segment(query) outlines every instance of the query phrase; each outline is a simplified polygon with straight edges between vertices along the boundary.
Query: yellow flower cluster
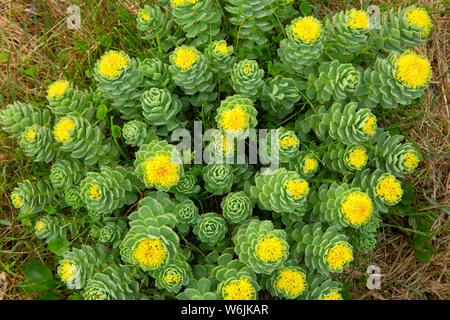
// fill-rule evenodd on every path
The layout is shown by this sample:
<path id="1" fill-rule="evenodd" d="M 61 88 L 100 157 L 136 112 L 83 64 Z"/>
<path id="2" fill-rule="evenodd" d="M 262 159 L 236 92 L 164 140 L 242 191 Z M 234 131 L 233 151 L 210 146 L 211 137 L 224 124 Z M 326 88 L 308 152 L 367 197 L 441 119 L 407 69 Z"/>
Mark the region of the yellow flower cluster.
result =
<path id="1" fill-rule="evenodd" d="M 280 270 L 278 276 L 274 282 L 274 287 L 278 290 L 285 293 L 288 297 L 296 297 L 305 292 L 307 285 L 306 279 L 306 275 L 302 272 L 294 268 L 285 268 Z"/>
<path id="2" fill-rule="evenodd" d="M 370 197 L 365 193 L 360 191 L 356 191 L 351 193 L 344 198 L 341 203 L 341 211 L 345 219 L 351 224 L 357 226 L 364 224 L 368 222 L 372 216 L 374 209 L 373 203 Z"/>
<path id="3" fill-rule="evenodd" d="M 225 300 L 252 300 L 255 295 L 255 289 L 251 283 L 248 277 L 243 276 L 240 279 L 231 281 L 230 283 L 224 286 L 222 290 L 222 294 Z"/>
<path id="4" fill-rule="evenodd" d="M 414 89 L 425 86 L 431 78 L 431 66 L 429 61 L 423 56 L 410 51 L 406 51 L 401 55 L 400 55 L 396 61 L 395 72 L 395 78 L 402 83 L 407 86 Z"/>
<path id="5" fill-rule="evenodd" d="M 158 238 L 150 238 L 148 239 L 142 240 L 136 244 L 132 254 L 133 259 L 142 267 L 150 269 L 154 269 L 162 265 L 166 262 L 168 257 L 168 253 L 166 248 L 163 242 Z"/>
<path id="6" fill-rule="evenodd" d="M 128 66 L 130 61 L 128 56 L 125 53 L 112 50 L 107 52 L 107 53 L 103 55 L 98 63 L 98 72 L 104 77 L 108 79 L 112 79 L 117 77 L 122 70 Z"/>
<path id="7" fill-rule="evenodd" d="M 148 183 L 154 186 L 158 187 L 169 188 L 177 183 L 180 177 L 179 172 L 179 164 L 172 162 L 171 155 L 170 153 L 160 153 L 154 157 L 150 158 L 145 161 L 143 165 L 144 173 L 144 180 Z"/>
<path id="8" fill-rule="evenodd" d="M 67 118 L 63 118 L 57 122 L 54 128 L 54 135 L 56 140 L 60 142 L 67 142 L 71 140 L 73 132 L 76 127 L 76 125 L 71 119 Z"/>
<path id="9" fill-rule="evenodd" d="M 265 262 L 279 262 L 287 255 L 287 250 L 286 243 L 280 239 L 275 236 L 268 236 L 259 240 L 256 246 L 256 254 L 255 252 L 256 257 Z"/>
<path id="10" fill-rule="evenodd" d="M 296 38 L 303 41 L 307 43 L 311 43 L 317 40 L 322 33 L 322 26 L 319 20 L 311 16 L 308 16 L 303 18 L 297 19 L 290 27 L 293 33 Z"/>
<path id="11" fill-rule="evenodd" d="M 331 271 L 340 271 L 349 263 L 353 260 L 353 253 L 351 247 L 345 242 L 339 242 L 329 249 L 325 256 L 325 260 Z"/>
<path id="12" fill-rule="evenodd" d="M 403 194 L 403 190 L 399 181 L 392 175 L 386 175 L 385 177 L 381 178 L 378 182 L 376 186 L 376 195 L 385 201 L 390 203 L 394 203 L 398 202 L 401 198 Z"/>
<path id="13" fill-rule="evenodd" d="M 297 199 L 301 198 L 302 197 L 309 192 L 309 186 L 307 181 L 303 179 L 298 179 L 300 180 L 293 180 L 289 181 L 285 184 L 285 188 L 288 193 L 292 198 Z"/>

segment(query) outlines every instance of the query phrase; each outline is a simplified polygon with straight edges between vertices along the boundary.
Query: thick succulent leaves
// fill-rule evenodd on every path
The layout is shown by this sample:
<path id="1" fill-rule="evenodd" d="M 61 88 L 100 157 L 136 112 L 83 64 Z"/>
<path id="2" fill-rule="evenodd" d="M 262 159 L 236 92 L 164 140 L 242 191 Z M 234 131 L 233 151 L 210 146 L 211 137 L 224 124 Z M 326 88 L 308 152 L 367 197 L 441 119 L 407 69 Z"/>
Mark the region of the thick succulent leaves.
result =
<path id="1" fill-rule="evenodd" d="M 229 76 L 230 71 L 236 60 L 236 56 L 233 56 L 234 50 L 232 45 L 228 46 L 225 40 L 218 40 L 210 43 L 205 49 L 205 55 L 208 59 L 211 70 L 218 76 L 222 78 Z"/>
<path id="2" fill-rule="evenodd" d="M 263 79 L 264 75 L 264 70 L 259 68 L 259 66 L 256 60 L 252 60 L 244 59 L 234 64 L 231 73 L 231 79 L 233 86 L 234 91 L 238 94 L 244 95 L 254 100 L 258 98 L 262 89 L 264 83 Z"/>
<path id="3" fill-rule="evenodd" d="M 342 284 L 338 282 L 333 280 L 329 276 L 325 275 L 319 275 L 310 273 L 308 276 L 308 283 L 310 284 L 309 289 L 306 296 L 306 300 L 343 300 L 342 293 Z"/>
<path id="4" fill-rule="evenodd" d="M 178 182 L 171 190 L 175 195 L 177 199 L 182 200 L 194 195 L 198 194 L 201 190 L 201 188 L 198 183 L 197 178 L 197 177 L 190 172 L 185 172 L 183 176 L 180 178 Z"/>
<path id="5" fill-rule="evenodd" d="M 233 172 L 231 165 L 227 164 L 213 164 L 215 163 L 206 165 L 203 171 L 203 179 L 205 183 L 205 187 L 207 191 L 213 194 L 217 195 L 221 195 L 230 192 L 234 181 L 234 177 Z"/>
<path id="6" fill-rule="evenodd" d="M 233 192 L 229 193 L 226 197 L 224 197 L 221 203 L 222 213 L 225 219 L 227 219 L 230 223 L 239 224 L 243 222 L 252 216 L 253 204 L 252 200 L 247 196 L 245 192 L 240 191 L 238 192 Z"/>
<path id="7" fill-rule="evenodd" d="M 192 279 L 187 286 L 185 290 L 176 296 L 176 299 L 181 300 L 216 300 L 218 299 L 217 295 L 215 291 L 216 287 L 215 282 L 207 278 L 202 278 L 198 279 Z"/>
<path id="8" fill-rule="evenodd" d="M 159 89 L 168 88 L 171 92 L 175 85 L 171 78 L 171 74 L 169 71 L 169 65 L 156 58 L 150 59 L 144 59 L 143 61 L 139 61 L 139 68 L 144 78 L 144 88 L 161 88 Z"/>
<path id="9" fill-rule="evenodd" d="M 122 135 L 125 141 L 125 143 L 129 145 L 134 147 L 142 145 L 144 143 L 148 136 L 147 129 L 147 125 L 141 121 L 133 120 L 132 121 L 126 122 L 123 127 L 122 130 Z"/>
<path id="10" fill-rule="evenodd" d="M 155 279 L 155 284 L 158 289 L 163 290 L 176 294 L 181 290 L 183 286 L 187 286 L 193 278 L 192 271 L 191 267 L 183 255 L 179 254 L 174 259 L 174 260 L 163 268 L 156 270 L 152 275 Z"/>
<path id="11" fill-rule="evenodd" d="M 158 5 L 150 6 L 146 5 L 138 11 L 136 18 L 136 26 L 141 34 L 141 38 L 147 40 L 160 39 L 164 39 L 170 36 L 174 22 L 171 17 L 169 12 L 162 9 Z"/>
<path id="12" fill-rule="evenodd" d="M 34 227 L 35 236 L 40 239 L 45 239 L 46 243 L 47 242 L 53 239 L 62 238 L 66 238 L 69 231 L 70 235 L 75 235 L 75 229 L 74 224 L 69 221 L 65 216 L 61 215 L 57 215 L 51 216 L 45 215 L 37 220 Z"/>
<path id="13" fill-rule="evenodd" d="M 39 212 L 43 211 L 44 207 L 55 199 L 56 191 L 51 187 L 50 182 L 47 178 L 45 178 L 35 182 L 31 182 L 30 180 L 24 180 L 18 183 L 17 187 L 14 188 L 10 196 L 11 201 L 13 206 L 20 211 L 21 214 L 30 214 Z"/>
<path id="14" fill-rule="evenodd" d="M 62 190 L 69 189 L 70 187 L 78 185 L 81 180 L 85 176 L 86 172 L 86 167 L 82 165 L 80 161 L 76 159 L 69 159 L 71 160 L 63 159 L 58 159 L 52 166 L 50 170 L 50 180 L 53 187 L 58 190 Z"/>
<path id="15" fill-rule="evenodd" d="M 18 138 L 26 128 L 30 126 L 35 125 L 49 127 L 50 125 L 50 114 L 48 110 L 43 110 L 33 106 L 29 104 L 23 103 L 17 101 L 13 103 L 8 105 L 0 111 L 0 122 L 2 126 L 2 131 L 12 134 Z"/>
<path id="16" fill-rule="evenodd" d="M 22 148 L 27 156 L 33 158 L 33 161 L 38 162 L 43 162 L 47 163 L 53 160 L 56 155 L 57 151 L 52 133 L 48 127 L 40 126 L 36 124 L 26 128 L 21 135 L 20 142 L 21 149 Z"/>
<path id="17" fill-rule="evenodd" d="M 177 218 L 179 222 L 177 226 L 178 230 L 184 234 L 186 234 L 191 226 L 195 226 L 199 218 L 199 210 L 192 200 L 186 199 L 178 204 L 174 207 L 173 212 Z"/>
<path id="18" fill-rule="evenodd" d="M 142 114 L 147 122 L 149 124 L 155 126 L 162 126 L 167 125 L 171 122 L 177 121 L 176 116 L 180 111 L 182 106 L 181 102 L 176 95 L 172 94 L 168 89 L 152 88 L 144 92 L 141 97 L 142 109 Z"/>
<path id="19" fill-rule="evenodd" d="M 197 236 L 199 240 L 209 246 L 214 246 L 222 243 L 225 237 L 228 230 L 226 223 L 223 217 L 216 213 L 208 213 L 200 215 L 193 229 L 193 233 Z"/>
<path id="20" fill-rule="evenodd" d="M 261 97 L 263 109 L 269 112 L 270 115 L 280 119 L 286 117 L 294 108 L 295 103 L 300 99 L 300 93 L 294 80 L 290 78 L 286 78 L 279 75 L 274 78 L 267 80 L 263 87 Z"/>

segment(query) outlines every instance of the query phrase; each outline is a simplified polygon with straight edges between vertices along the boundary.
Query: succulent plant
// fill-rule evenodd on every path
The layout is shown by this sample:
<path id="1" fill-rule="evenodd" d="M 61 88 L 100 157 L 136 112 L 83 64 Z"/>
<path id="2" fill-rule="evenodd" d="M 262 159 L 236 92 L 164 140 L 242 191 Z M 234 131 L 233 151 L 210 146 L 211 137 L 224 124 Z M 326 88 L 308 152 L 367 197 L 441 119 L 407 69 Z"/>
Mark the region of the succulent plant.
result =
<path id="1" fill-rule="evenodd" d="M 259 66 L 256 60 L 244 59 L 234 64 L 231 73 L 231 80 L 233 84 L 233 88 L 235 92 L 239 94 L 243 94 L 253 100 L 256 100 L 259 96 L 262 89 L 264 83 L 263 79 L 264 75 L 264 71 Z"/>
<path id="2" fill-rule="evenodd" d="M 261 95 L 262 105 L 263 109 L 267 111 L 269 115 L 281 119 L 285 117 L 293 111 L 295 103 L 300 99 L 300 94 L 295 81 L 291 79 L 279 75 L 266 81 L 263 87 Z"/>
<path id="3" fill-rule="evenodd" d="M 252 200 L 242 191 L 237 192 L 233 192 L 229 193 L 226 197 L 224 197 L 221 203 L 222 213 L 225 219 L 227 219 L 230 223 L 239 224 L 243 222 L 252 216 L 253 205 Z"/>
<path id="4" fill-rule="evenodd" d="M 228 230 L 225 222 L 224 218 L 216 213 L 211 212 L 200 215 L 193 229 L 193 233 L 197 236 L 200 241 L 205 244 L 210 246 L 214 246 L 222 242 Z"/>
<path id="5" fill-rule="evenodd" d="M 234 181 L 234 177 L 233 172 L 231 165 L 225 164 L 208 164 L 203 171 L 203 179 L 205 182 L 205 187 L 207 191 L 213 194 L 219 195 L 224 194 L 230 192 Z"/>

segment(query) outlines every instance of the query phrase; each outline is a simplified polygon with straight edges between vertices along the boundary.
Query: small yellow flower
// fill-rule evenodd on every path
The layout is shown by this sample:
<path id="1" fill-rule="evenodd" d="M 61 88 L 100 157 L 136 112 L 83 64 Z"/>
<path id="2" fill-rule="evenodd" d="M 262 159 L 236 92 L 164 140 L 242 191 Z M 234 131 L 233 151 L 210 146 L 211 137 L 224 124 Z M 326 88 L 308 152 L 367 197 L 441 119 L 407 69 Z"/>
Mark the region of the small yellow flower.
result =
<path id="1" fill-rule="evenodd" d="M 63 261 L 61 265 L 59 266 L 57 271 L 62 281 L 68 281 L 72 280 L 76 272 L 76 265 L 73 264 L 67 261 Z"/>
<path id="2" fill-rule="evenodd" d="M 173 5 L 173 6 L 177 7 L 186 3 L 190 3 L 194 4 L 197 3 L 198 0 L 173 0 L 171 1 Z"/>
<path id="3" fill-rule="evenodd" d="M 376 117 L 372 115 L 372 116 L 367 117 L 365 122 L 364 123 L 361 128 L 364 132 L 371 136 L 375 134 L 375 131 L 377 127 L 377 125 L 376 121 L 377 121 Z"/>
<path id="4" fill-rule="evenodd" d="M 16 193 L 14 191 L 11 195 L 11 199 L 12 203 L 15 208 L 20 208 L 22 207 L 24 203 L 20 196 Z"/>
<path id="5" fill-rule="evenodd" d="M 404 165 L 408 168 L 409 171 L 412 171 L 417 168 L 418 164 L 419 164 L 420 160 L 415 152 L 412 152 L 410 151 L 406 153 L 403 161 Z"/>
<path id="6" fill-rule="evenodd" d="M 423 29 L 421 33 L 423 37 L 427 36 L 430 32 L 432 26 L 430 17 L 428 13 L 425 9 L 421 8 L 412 8 L 407 11 L 406 15 L 406 19 L 410 25 L 415 25 L 420 28 L 424 28 Z"/>
<path id="7" fill-rule="evenodd" d="M 395 65 L 395 78 L 406 86 L 413 89 L 426 86 L 431 77 L 431 67 L 430 63 L 426 57 L 415 53 L 410 51 L 406 51 L 397 58 Z"/>
<path id="8" fill-rule="evenodd" d="M 40 220 L 36 223 L 35 227 L 37 230 L 42 231 L 46 226 L 46 224 L 42 221 Z"/>
<path id="9" fill-rule="evenodd" d="M 285 184 L 285 188 L 289 195 L 290 196 L 294 199 L 299 199 L 309 192 L 309 186 L 307 181 L 303 179 L 299 179 L 297 180 L 293 180 L 289 181 Z"/>
<path id="10" fill-rule="evenodd" d="M 216 45 L 215 50 L 216 53 L 220 53 L 226 55 L 229 53 L 229 50 L 226 43 L 225 42 L 221 42 Z"/>
<path id="11" fill-rule="evenodd" d="M 25 134 L 24 132 L 24 138 L 29 141 L 31 141 L 35 139 L 36 135 L 36 134 L 35 130 L 34 130 L 30 128 Z"/>
<path id="12" fill-rule="evenodd" d="M 256 291 L 251 283 L 249 277 L 244 276 L 239 279 L 231 281 L 230 283 L 224 286 L 222 290 L 222 294 L 225 300 L 250 300 L 254 299 Z"/>
<path id="13" fill-rule="evenodd" d="M 185 46 L 181 46 L 181 47 L 176 48 L 173 54 L 173 61 L 176 66 L 182 70 L 188 70 L 192 68 L 194 64 L 198 61 L 197 51 L 193 48 Z"/>
<path id="14" fill-rule="evenodd" d="M 325 260 L 331 271 L 340 271 L 349 263 L 353 260 L 353 253 L 351 248 L 347 242 L 339 242 L 328 250 L 325 256 Z"/>
<path id="15" fill-rule="evenodd" d="M 245 109 L 242 105 L 236 105 L 234 108 L 226 110 L 222 113 L 219 121 L 219 125 L 222 129 L 236 133 L 236 132 L 247 129 L 249 125 L 249 118 L 247 113 Z"/>
<path id="16" fill-rule="evenodd" d="M 254 70 L 252 66 L 249 64 L 247 65 L 246 65 L 242 68 L 244 68 L 244 71 L 247 75 Z"/>
<path id="17" fill-rule="evenodd" d="M 163 242 L 158 238 L 150 238 L 139 241 L 135 246 L 135 248 L 132 253 L 133 258 L 138 264 L 144 268 L 153 269 L 158 268 L 166 262 L 168 257 L 168 253 L 166 248 Z"/>
<path id="18" fill-rule="evenodd" d="M 403 194 L 403 189 L 402 189 L 400 181 L 395 178 L 395 176 L 389 174 L 379 180 L 376 186 L 376 190 L 375 194 L 385 201 L 389 203 L 397 203 L 401 198 Z"/>
<path id="19" fill-rule="evenodd" d="M 144 181 L 152 186 L 161 187 L 166 189 L 171 187 L 177 183 L 180 177 L 179 172 L 179 164 L 172 162 L 171 154 L 167 152 L 168 153 L 161 153 L 153 157 L 146 160 L 143 165 L 144 175 Z"/>
<path id="20" fill-rule="evenodd" d="M 361 146 L 360 146 L 353 148 L 349 153 L 347 158 L 347 162 L 348 166 L 356 170 L 359 170 L 365 166 L 366 166 L 368 159 L 367 149 Z"/>
<path id="21" fill-rule="evenodd" d="M 67 118 L 63 118 L 57 122 L 54 129 L 54 135 L 56 140 L 60 142 L 67 142 L 71 140 L 73 132 L 76 127 L 76 125 L 71 119 Z"/>
<path id="22" fill-rule="evenodd" d="M 353 27 L 359 29 L 367 29 L 368 27 L 368 21 L 369 17 L 368 17 L 367 13 L 361 10 L 351 9 L 348 14 L 348 20 L 347 24 L 349 27 Z"/>
<path id="23" fill-rule="evenodd" d="M 345 219 L 351 224 L 357 226 L 361 225 L 368 222 L 372 216 L 374 209 L 373 203 L 370 197 L 366 193 L 357 191 L 351 193 L 344 198 L 341 203 L 341 211 Z"/>
<path id="24" fill-rule="evenodd" d="M 179 273 L 174 271 L 175 270 L 170 270 L 165 274 L 164 278 L 164 282 L 168 284 L 175 284 L 180 282 L 181 278 L 181 277 Z"/>
<path id="25" fill-rule="evenodd" d="M 149 21 L 150 20 L 150 16 L 147 10 L 143 9 L 139 10 L 138 14 L 138 18 L 145 21 Z"/>
<path id="26" fill-rule="evenodd" d="M 53 98 L 57 96 L 62 96 L 65 92 L 69 86 L 69 82 L 65 80 L 58 80 L 49 85 L 47 92 L 47 97 L 49 98 Z"/>
<path id="27" fill-rule="evenodd" d="M 316 170 L 318 166 L 318 162 L 317 159 L 307 156 L 304 159 L 303 163 L 303 167 L 302 169 L 304 174 L 308 174 L 315 171 Z"/>
<path id="28" fill-rule="evenodd" d="M 340 292 L 339 293 L 340 289 L 332 289 L 328 291 L 330 292 L 324 293 L 323 293 L 319 296 L 318 300 L 343 300 L 343 298 Z"/>
<path id="29" fill-rule="evenodd" d="M 285 148 L 294 146 L 294 147 L 298 146 L 299 142 L 296 138 L 292 136 L 288 136 L 288 137 L 281 139 L 279 143 L 280 145 L 280 147 Z"/>
<path id="30" fill-rule="evenodd" d="M 98 200 L 101 196 L 101 194 L 98 185 L 94 184 L 92 184 L 90 189 L 88 191 L 89 197 L 94 200 Z"/>
<path id="31" fill-rule="evenodd" d="M 130 60 L 128 56 L 124 52 L 120 52 L 112 50 L 110 50 L 101 57 L 98 66 L 98 72 L 104 77 L 110 79 L 116 78 L 119 74 L 124 68 L 128 67 Z"/>
<path id="32" fill-rule="evenodd" d="M 295 20 L 291 26 L 290 25 L 291 30 L 296 38 L 303 41 L 307 43 L 311 43 L 317 40 L 322 33 L 322 26 L 319 20 L 311 16 L 300 18 Z"/>
<path id="33" fill-rule="evenodd" d="M 286 295 L 290 297 L 294 298 L 305 292 L 307 284 L 306 279 L 306 275 L 302 272 L 294 268 L 285 268 L 280 270 L 278 276 L 274 282 L 274 286 L 277 290 L 282 292 Z"/>
<path id="34" fill-rule="evenodd" d="M 265 262 L 280 262 L 286 257 L 288 248 L 286 244 L 283 240 L 278 238 L 275 236 L 266 236 L 258 241 L 256 245 L 256 249 L 255 256 L 259 259 Z"/>

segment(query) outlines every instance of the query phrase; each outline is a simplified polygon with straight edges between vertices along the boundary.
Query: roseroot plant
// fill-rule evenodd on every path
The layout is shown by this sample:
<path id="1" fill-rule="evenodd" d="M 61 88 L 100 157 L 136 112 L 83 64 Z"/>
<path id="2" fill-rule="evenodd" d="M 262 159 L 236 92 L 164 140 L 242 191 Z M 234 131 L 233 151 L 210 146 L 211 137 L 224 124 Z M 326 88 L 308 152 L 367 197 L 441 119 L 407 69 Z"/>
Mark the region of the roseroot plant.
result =
<path id="1" fill-rule="evenodd" d="M 429 85 L 432 71 L 428 58 L 415 52 L 414 46 L 421 44 L 432 31 L 431 18 L 425 9 L 413 6 L 382 14 L 379 27 L 362 8 L 332 13 L 319 20 L 302 5 L 289 0 L 161 0 L 137 10 L 135 43 L 143 49 L 129 51 L 123 43 L 116 44 L 124 51 L 105 49 L 85 77 L 93 81 L 79 86 L 65 75 L 60 75 L 29 103 L 15 101 L 0 110 L 0 127 L 21 146 L 15 150 L 18 160 L 31 165 L 26 175 L 9 193 L 9 205 L 20 212 L 13 222 L 25 224 L 53 252 L 60 254 L 56 273 L 69 290 L 78 290 L 83 299 L 199 299 L 253 300 L 258 298 L 340 300 L 348 296 L 341 280 L 353 281 L 344 274 L 353 262 L 358 269 L 362 258 L 376 248 L 385 214 L 395 215 L 395 205 L 409 201 L 410 185 L 402 182 L 410 179 L 423 157 L 411 139 L 377 126 L 390 112 L 379 111 L 419 103 Z"/>

